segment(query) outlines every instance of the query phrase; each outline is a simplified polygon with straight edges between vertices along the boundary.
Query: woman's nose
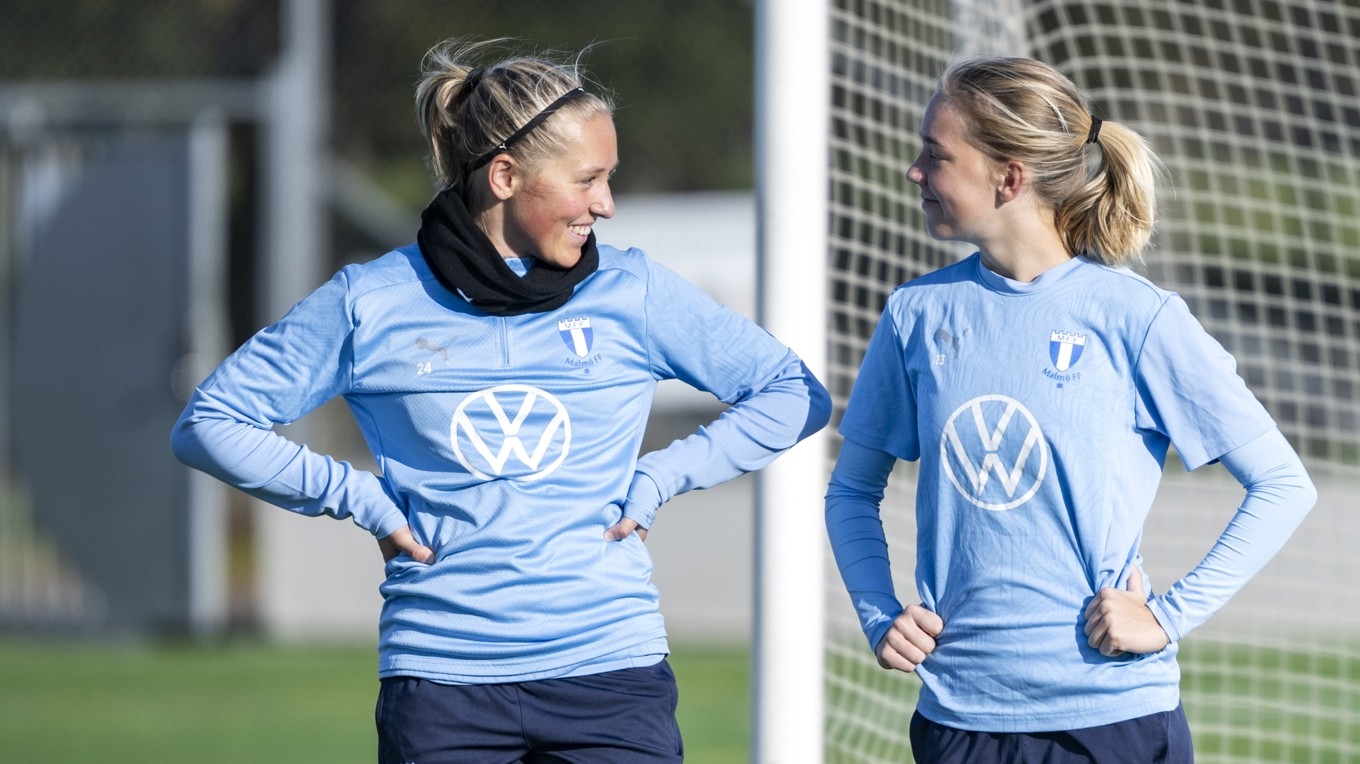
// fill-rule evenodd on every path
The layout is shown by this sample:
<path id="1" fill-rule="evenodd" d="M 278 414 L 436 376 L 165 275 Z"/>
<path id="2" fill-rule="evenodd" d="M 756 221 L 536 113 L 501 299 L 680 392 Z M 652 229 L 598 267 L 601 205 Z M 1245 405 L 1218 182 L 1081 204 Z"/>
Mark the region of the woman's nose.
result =
<path id="1" fill-rule="evenodd" d="M 921 185 L 925 182 L 925 177 L 924 173 L 920 167 L 919 160 L 908 167 L 905 173 L 906 179 L 910 182 L 917 185 Z"/>
<path id="2" fill-rule="evenodd" d="M 591 213 L 597 217 L 607 219 L 612 218 L 615 213 L 615 206 L 611 190 L 606 186 L 603 191 L 591 206 Z"/>

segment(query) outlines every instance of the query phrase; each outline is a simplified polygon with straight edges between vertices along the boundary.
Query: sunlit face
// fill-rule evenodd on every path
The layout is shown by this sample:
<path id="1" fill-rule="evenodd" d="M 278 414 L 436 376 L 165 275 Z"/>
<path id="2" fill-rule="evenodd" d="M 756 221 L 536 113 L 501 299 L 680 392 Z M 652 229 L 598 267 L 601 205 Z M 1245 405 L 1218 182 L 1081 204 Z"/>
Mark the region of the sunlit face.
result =
<path id="1" fill-rule="evenodd" d="M 923 149 L 906 174 L 907 179 L 920 187 L 928 231 L 936 239 L 968 242 L 980 244 L 995 216 L 1000 170 L 978 149 L 966 140 L 966 125 L 961 115 L 948 101 L 937 95 L 928 104 L 922 123 Z"/>
<path id="2" fill-rule="evenodd" d="M 563 125 L 564 141 L 560 154 L 538 164 L 530 175 L 525 176 L 513 196 L 506 200 L 502 252 L 504 256 L 529 256 L 562 268 L 574 266 L 581 258 L 581 251 L 596 220 L 613 216 L 615 209 L 610 187 L 610 179 L 618 164 L 617 139 L 612 118 L 605 113 Z"/>

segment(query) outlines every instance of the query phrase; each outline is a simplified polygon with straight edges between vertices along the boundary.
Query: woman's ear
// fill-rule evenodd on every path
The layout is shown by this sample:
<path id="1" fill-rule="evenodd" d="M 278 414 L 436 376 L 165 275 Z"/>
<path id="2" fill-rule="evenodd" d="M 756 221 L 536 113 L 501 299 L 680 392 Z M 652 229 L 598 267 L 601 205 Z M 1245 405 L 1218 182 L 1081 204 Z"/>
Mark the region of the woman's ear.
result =
<path id="1" fill-rule="evenodd" d="M 488 184 L 490 192 L 494 198 L 503 202 L 513 196 L 517 188 L 517 184 L 519 167 L 514 158 L 508 153 L 501 153 L 491 160 L 486 169 Z"/>
<path id="2" fill-rule="evenodd" d="M 1016 198 L 1025 190 L 1029 180 L 1027 167 L 1021 162 L 1014 160 L 1010 160 L 1001 167 L 1001 174 L 998 187 L 998 200 L 1002 202 L 1012 201 Z"/>

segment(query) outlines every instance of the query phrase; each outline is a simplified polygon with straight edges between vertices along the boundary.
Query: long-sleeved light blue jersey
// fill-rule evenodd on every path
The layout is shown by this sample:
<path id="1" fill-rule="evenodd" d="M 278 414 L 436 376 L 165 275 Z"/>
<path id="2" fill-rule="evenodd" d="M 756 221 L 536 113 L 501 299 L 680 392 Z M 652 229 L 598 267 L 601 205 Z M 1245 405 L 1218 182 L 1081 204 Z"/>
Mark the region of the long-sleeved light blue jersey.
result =
<path id="1" fill-rule="evenodd" d="M 380 676 L 406 675 L 453 683 L 509 682 L 596 672 L 654 661 L 668 650 L 648 553 L 637 535 L 612 543 L 602 535 L 625 514 L 648 528 L 660 504 L 685 491 L 712 486 L 763 465 L 826 423 L 830 413 L 827 392 L 788 347 L 638 251 L 599 247 L 600 265 L 560 310 L 507 317 L 490 317 L 442 286 L 413 244 L 361 265 L 349 266 L 230 356 L 196 391 L 173 432 L 172 445 L 179 459 L 264 500 L 303 514 L 348 517 L 380 538 L 408 523 L 415 539 L 436 553 L 429 566 L 402 555 L 387 563 L 380 628 Z M 638 457 L 656 381 L 676 378 L 731 404 L 715 422 L 657 452 Z M 338 395 L 346 400 L 380 468 L 376 475 L 291 442 L 271 429 L 293 421 Z"/>
<path id="2" fill-rule="evenodd" d="M 1201 565 L 1148 603 L 1173 641 L 1204 621 L 1276 552 L 1311 507 L 1315 494 L 1295 454 L 1236 372 L 1233 358 L 1201 328 L 1180 298 L 1131 273 L 1076 258 L 1024 284 L 994 275 L 976 255 L 895 289 L 872 339 L 839 429 L 846 440 L 827 495 L 827 522 L 838 564 L 871 646 L 876 646 L 902 609 L 894 589 L 878 507 L 894 460 L 919 461 L 916 502 L 917 548 L 915 579 L 922 605 L 940 616 L 944 625 L 935 650 L 916 670 L 923 684 L 917 709 L 932 721 L 962 729 L 997 732 L 1037 732 L 1098 726 L 1175 708 L 1179 698 L 1176 644 L 1154 654 L 1106 657 L 1086 642 L 1084 608 L 1101 588 L 1123 588 L 1140 558 L 1141 533 L 1172 444 L 1189 470 L 1219 459 L 1250 490 L 1228 529 Z"/>

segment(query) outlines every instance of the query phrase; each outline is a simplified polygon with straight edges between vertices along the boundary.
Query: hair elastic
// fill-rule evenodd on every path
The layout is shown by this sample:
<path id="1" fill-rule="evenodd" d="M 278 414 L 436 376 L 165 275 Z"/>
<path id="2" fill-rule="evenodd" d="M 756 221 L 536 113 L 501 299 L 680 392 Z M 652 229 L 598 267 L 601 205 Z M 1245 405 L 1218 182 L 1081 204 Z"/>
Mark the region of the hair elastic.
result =
<path id="1" fill-rule="evenodd" d="M 532 131 L 556 111 L 571 101 L 587 94 L 583 87 L 576 87 L 566 92 L 546 107 L 520 128 L 489 151 L 481 155 L 468 165 L 468 173 L 474 171 L 490 162 L 495 156 L 507 151 L 517 142 Z"/>
<path id="2" fill-rule="evenodd" d="M 1103 120 L 1092 115 L 1090 129 L 1085 143 L 1090 144 L 1097 143 Z"/>
<path id="3" fill-rule="evenodd" d="M 484 66 L 480 66 L 469 71 L 464 80 L 462 87 L 465 92 L 469 92 L 476 88 L 489 72 L 488 67 Z"/>

